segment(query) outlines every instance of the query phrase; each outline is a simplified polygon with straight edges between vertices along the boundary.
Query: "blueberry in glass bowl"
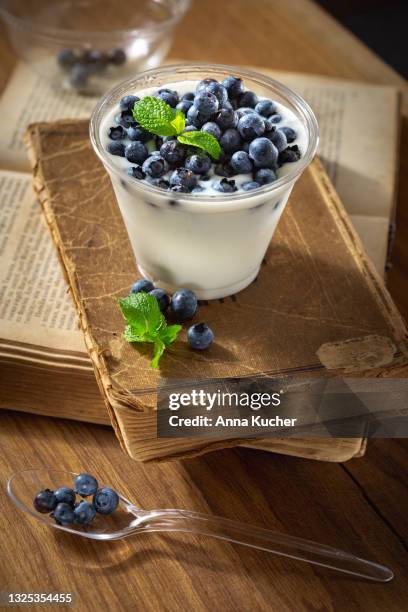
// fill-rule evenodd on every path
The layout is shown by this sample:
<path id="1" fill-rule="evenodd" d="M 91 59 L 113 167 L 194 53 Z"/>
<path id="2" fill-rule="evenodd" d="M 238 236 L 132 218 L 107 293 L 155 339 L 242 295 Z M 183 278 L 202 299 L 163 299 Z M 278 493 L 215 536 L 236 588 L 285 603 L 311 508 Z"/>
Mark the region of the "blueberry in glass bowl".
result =
<path id="1" fill-rule="evenodd" d="M 119 3 L 115 0 L 66 0 L 62 1 L 48 0 L 0 0 L 0 14 L 6 24 L 10 41 L 18 57 L 30 65 L 36 72 L 50 80 L 54 86 L 82 94 L 97 95 L 103 93 L 114 84 L 141 71 L 158 66 L 166 55 L 171 44 L 174 27 L 188 10 L 191 0 L 141 0 L 131 3 Z"/>

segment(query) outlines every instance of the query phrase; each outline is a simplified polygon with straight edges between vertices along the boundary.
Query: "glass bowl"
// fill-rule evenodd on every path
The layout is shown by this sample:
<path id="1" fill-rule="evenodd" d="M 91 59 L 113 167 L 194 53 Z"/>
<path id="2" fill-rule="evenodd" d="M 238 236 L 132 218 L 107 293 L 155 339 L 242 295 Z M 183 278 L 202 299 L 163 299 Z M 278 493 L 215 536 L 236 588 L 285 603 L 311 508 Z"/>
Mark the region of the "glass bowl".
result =
<path id="1" fill-rule="evenodd" d="M 18 57 L 29 64 L 35 71 L 48 79 L 57 87 L 62 87 L 79 93 L 96 95 L 103 93 L 111 86 L 144 70 L 158 66 L 167 53 L 172 41 L 173 29 L 188 9 L 191 0 L 138 0 L 129 4 L 110 0 L 0 0 L 0 13 L 7 25 L 10 41 Z"/>

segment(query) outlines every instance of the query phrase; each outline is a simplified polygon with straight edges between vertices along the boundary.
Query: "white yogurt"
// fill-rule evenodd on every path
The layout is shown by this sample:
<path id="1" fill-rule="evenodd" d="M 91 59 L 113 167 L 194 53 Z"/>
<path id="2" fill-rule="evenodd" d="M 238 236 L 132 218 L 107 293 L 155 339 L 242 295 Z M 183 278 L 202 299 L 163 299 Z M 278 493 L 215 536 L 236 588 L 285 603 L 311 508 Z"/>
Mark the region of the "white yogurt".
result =
<path id="1" fill-rule="evenodd" d="M 214 188 L 214 184 L 225 177 L 212 174 L 211 179 L 207 181 L 198 180 L 204 190 L 195 194 L 183 194 L 157 188 L 143 188 L 150 183 L 146 180 L 130 179 L 127 175 L 127 170 L 132 164 L 124 158 L 107 154 L 109 160 L 119 172 L 114 172 L 107 166 L 139 269 L 143 276 L 151 279 L 156 285 L 170 292 L 182 287 L 190 288 L 195 291 L 199 299 L 212 299 L 225 297 L 244 289 L 257 275 L 268 245 L 291 192 L 295 180 L 265 193 L 260 189 L 245 191 L 241 189 L 233 194 L 221 193 Z M 302 124 L 290 109 L 277 102 L 278 113 L 282 115 L 282 120 L 276 127 L 292 127 L 299 137 L 291 144 L 297 144 L 302 154 L 306 151 L 308 143 L 307 134 Z M 100 123 L 100 138 L 105 149 L 110 140 L 108 136 L 109 128 L 115 125 L 115 118 L 120 111 L 118 106 L 108 112 Z M 195 90 L 198 81 L 167 83 L 164 87 L 176 90 L 180 94 Z M 278 179 L 295 170 L 299 162 L 285 164 L 277 170 Z M 252 175 L 243 174 L 232 177 L 238 187 L 252 179 Z M 153 94 L 156 88 L 125 92 L 141 97 Z M 237 201 L 230 198 L 241 193 L 245 199 Z"/>

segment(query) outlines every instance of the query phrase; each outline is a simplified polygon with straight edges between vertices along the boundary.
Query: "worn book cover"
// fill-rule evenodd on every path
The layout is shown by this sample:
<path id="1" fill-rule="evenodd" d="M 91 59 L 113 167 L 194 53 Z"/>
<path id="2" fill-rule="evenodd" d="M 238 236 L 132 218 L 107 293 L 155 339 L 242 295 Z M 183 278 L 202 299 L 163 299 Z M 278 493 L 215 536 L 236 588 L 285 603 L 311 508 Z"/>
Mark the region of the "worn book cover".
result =
<path id="1" fill-rule="evenodd" d="M 246 444 L 244 440 L 216 441 L 193 439 L 156 439 L 156 391 L 159 377 L 200 379 L 249 376 L 259 374 L 272 376 L 295 373 L 327 375 L 401 376 L 407 364 L 406 330 L 399 314 L 381 280 L 367 257 L 329 180 L 317 160 L 297 183 L 266 256 L 258 279 L 251 287 L 230 298 L 201 304 L 200 315 L 214 330 L 217 341 L 205 355 L 188 350 L 184 337 L 163 357 L 159 373 L 149 367 L 151 346 L 131 346 L 122 339 L 123 321 L 116 298 L 126 295 L 137 274 L 133 255 L 108 177 L 91 148 L 86 120 L 34 124 L 28 131 L 29 150 L 35 177 L 35 186 L 69 281 L 98 383 L 122 445 L 131 456 L 142 461 L 184 457 L 224 446 Z M 294 441 L 294 447 L 306 447 L 303 456 L 336 460 L 344 460 L 362 451 L 362 440 L 330 440 L 319 455 L 322 441 Z M 287 452 L 292 440 L 250 441 L 260 447 Z"/>

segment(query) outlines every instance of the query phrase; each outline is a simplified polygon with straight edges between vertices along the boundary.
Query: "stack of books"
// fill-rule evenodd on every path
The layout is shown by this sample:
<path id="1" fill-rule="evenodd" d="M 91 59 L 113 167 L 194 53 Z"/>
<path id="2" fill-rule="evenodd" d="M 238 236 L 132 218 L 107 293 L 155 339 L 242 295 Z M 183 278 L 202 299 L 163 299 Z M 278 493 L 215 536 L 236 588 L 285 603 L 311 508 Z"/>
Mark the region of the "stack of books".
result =
<path id="1" fill-rule="evenodd" d="M 87 121 L 51 122 L 60 116 L 87 117 L 94 102 L 52 93 L 21 65 L 12 79 L 0 105 L 15 114 L 0 138 L 1 223 L 0 230 L 1 260 L 0 361 L 3 383 L 1 407 L 102 423 L 112 422 L 123 447 L 136 459 L 144 461 L 188 456 L 220 447 L 220 443 L 196 440 L 156 440 L 155 404 L 158 378 L 148 367 L 148 356 L 135 350 L 120 339 L 123 323 L 115 301 L 136 278 L 136 268 L 118 210 L 115 223 L 104 224 L 103 206 L 115 209 L 113 192 L 88 143 Z M 273 74 L 301 93 L 316 109 L 322 132 L 321 160 L 348 210 L 347 216 L 326 174 L 317 162 L 298 182 L 269 251 L 255 290 L 242 292 L 233 303 L 204 305 L 206 321 L 225 319 L 225 326 L 217 332 L 219 351 L 209 363 L 185 353 L 182 342 L 176 360 L 162 358 L 165 377 L 183 377 L 180 361 L 187 360 L 190 377 L 219 377 L 318 371 L 328 375 L 340 373 L 318 359 L 319 347 L 371 335 L 388 338 L 398 349 L 389 363 L 376 369 L 371 365 L 363 375 L 393 375 L 402 359 L 398 346 L 404 341 L 404 326 L 379 276 L 385 269 L 388 233 L 393 214 L 400 100 L 395 89 L 292 74 Z M 88 282 L 97 258 L 78 259 L 84 247 L 64 208 L 76 201 L 94 239 L 102 225 L 105 236 L 114 230 L 120 249 L 105 267 L 104 296 L 94 300 Z M 229 441 L 223 445 L 244 444 L 295 455 L 340 461 L 363 452 L 363 440 L 271 440 Z M 93 214 L 92 199 L 82 197 L 84 188 L 80 178 L 99 171 L 109 199 L 99 204 L 98 223 Z M 249 319 L 251 300 L 266 290 L 271 299 L 265 316 L 268 334 L 261 334 L 256 321 Z M 34 125 L 28 136 L 37 192 L 51 233 L 45 228 L 41 210 L 30 184 L 31 177 L 22 138 L 25 124 L 42 119 L 52 123 Z M 237 317 L 246 317 L 254 342 L 249 345 L 234 338 L 232 329 Z M 53 153 L 62 161 L 78 168 L 78 174 L 62 181 Z M 16 100 L 29 100 L 34 90 L 37 95 L 28 115 Z M 81 142 L 74 159 L 66 142 Z M 368 259 L 354 229 L 359 233 L 378 271 Z M 273 282 L 279 286 L 279 304 L 274 302 Z M 314 261 L 304 255 L 305 242 Z M 378 116 L 388 116 L 388 122 L 378 122 Z M 49 104 L 50 96 L 57 97 L 54 104 Z M 61 269 L 54 241 L 63 264 Z M 48 100 L 46 108 L 39 92 Z"/>

